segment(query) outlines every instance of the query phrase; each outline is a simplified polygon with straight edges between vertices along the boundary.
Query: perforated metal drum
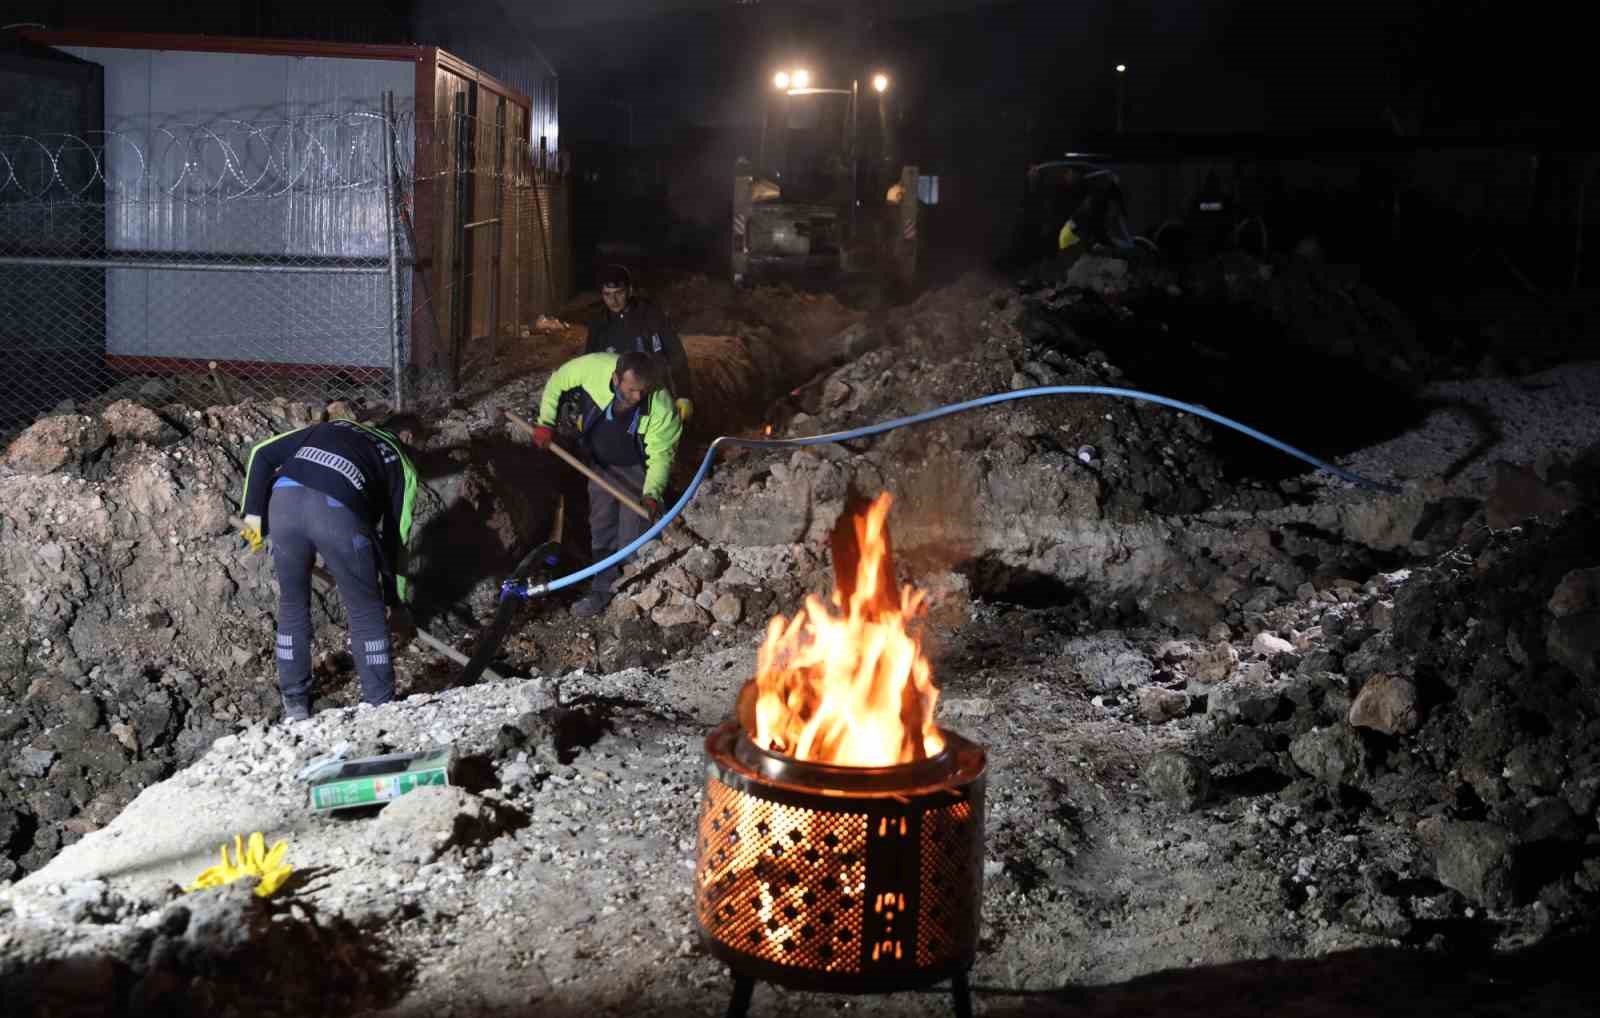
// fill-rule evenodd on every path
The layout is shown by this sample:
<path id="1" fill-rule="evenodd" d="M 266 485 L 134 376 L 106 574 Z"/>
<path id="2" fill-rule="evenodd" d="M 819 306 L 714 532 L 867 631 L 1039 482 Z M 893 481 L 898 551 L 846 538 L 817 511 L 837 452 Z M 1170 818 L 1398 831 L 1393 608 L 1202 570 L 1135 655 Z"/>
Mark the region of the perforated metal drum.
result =
<path id="1" fill-rule="evenodd" d="M 696 915 L 706 947 L 740 976 L 796 988 L 851 993 L 871 993 L 920 988 L 947 978 L 957 980 L 959 1010 L 964 1011 L 965 975 L 975 957 L 980 920 L 986 756 L 981 747 L 945 730 L 946 749 L 935 758 L 884 768 L 839 767 L 798 761 L 759 749 L 730 721 L 707 737 L 707 782 L 699 826 Z"/>

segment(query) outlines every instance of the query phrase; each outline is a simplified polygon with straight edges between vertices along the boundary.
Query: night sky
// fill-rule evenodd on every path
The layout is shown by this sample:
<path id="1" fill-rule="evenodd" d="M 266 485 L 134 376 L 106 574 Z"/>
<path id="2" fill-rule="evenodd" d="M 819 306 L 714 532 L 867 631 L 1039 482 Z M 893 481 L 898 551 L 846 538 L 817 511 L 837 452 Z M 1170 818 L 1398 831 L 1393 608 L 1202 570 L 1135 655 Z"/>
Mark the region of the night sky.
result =
<path id="1" fill-rule="evenodd" d="M 1559 19 L 1534 17 L 1539 7 L 1496 0 L 1397 0 L 1385 3 L 1285 3 L 1280 0 L 1066 0 L 885 2 L 686 0 L 590 0 L 581 6 L 553 0 L 506 2 L 562 74 L 564 134 L 620 139 L 631 107 L 635 142 L 669 142 L 682 127 L 753 123 L 757 101 L 774 65 L 795 57 L 817 67 L 827 60 L 846 81 L 852 65 L 885 67 L 895 76 L 897 99 L 947 145 L 1001 120 L 1022 125 L 1032 144 L 1053 148 L 1075 135 L 1109 128 L 1114 119 L 1116 62 L 1128 64 L 1126 122 L 1129 131 L 1266 131 L 1303 134 L 1333 129 L 1439 133 L 1505 133 L 1582 125 L 1581 91 L 1565 84 L 1579 65 L 1575 33 L 1559 31 Z"/>

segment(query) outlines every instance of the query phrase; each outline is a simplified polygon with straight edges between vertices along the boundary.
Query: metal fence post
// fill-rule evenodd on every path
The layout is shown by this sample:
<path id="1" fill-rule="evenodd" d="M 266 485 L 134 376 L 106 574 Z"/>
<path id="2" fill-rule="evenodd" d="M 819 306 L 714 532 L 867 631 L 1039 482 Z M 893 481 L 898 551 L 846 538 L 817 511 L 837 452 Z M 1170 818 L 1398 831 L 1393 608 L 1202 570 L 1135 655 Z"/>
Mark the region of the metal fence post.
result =
<path id="1" fill-rule="evenodd" d="M 384 111 L 385 219 L 388 248 L 388 263 L 390 310 L 389 332 L 394 409 L 398 411 L 404 409 L 404 370 L 402 340 L 402 304 L 400 284 L 398 239 L 396 230 L 398 191 L 396 183 L 395 148 L 397 142 L 396 133 L 394 95 L 387 90 L 384 95 Z"/>
<path id="2" fill-rule="evenodd" d="M 500 335 L 500 292 L 501 276 L 504 270 L 503 231 L 503 200 L 506 136 L 506 101 L 502 99 L 496 103 L 495 128 L 496 132 L 495 161 L 492 178 L 494 185 L 493 218 L 493 239 L 492 270 L 489 283 L 490 360 L 497 359 L 501 350 Z"/>
<path id="3" fill-rule="evenodd" d="M 525 157 L 527 150 L 519 145 L 512 156 L 514 170 L 511 176 L 511 210 L 513 221 L 512 242 L 513 329 L 513 339 L 521 338 L 521 325 L 526 319 L 523 304 L 521 230 L 520 214 L 523 197 L 523 177 L 525 170 L 521 157 Z"/>

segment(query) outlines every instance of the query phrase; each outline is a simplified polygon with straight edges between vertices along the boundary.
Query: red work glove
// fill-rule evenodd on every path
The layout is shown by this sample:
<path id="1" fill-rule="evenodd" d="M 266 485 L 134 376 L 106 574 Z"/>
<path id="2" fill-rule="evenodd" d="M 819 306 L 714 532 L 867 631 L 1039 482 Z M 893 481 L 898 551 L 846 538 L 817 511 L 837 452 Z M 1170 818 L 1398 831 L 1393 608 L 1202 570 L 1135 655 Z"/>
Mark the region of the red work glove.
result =
<path id="1" fill-rule="evenodd" d="M 553 440 L 554 436 L 554 432 L 552 428 L 543 425 L 539 425 L 533 429 L 532 436 L 532 440 L 535 446 L 542 450 L 547 449 Z"/>

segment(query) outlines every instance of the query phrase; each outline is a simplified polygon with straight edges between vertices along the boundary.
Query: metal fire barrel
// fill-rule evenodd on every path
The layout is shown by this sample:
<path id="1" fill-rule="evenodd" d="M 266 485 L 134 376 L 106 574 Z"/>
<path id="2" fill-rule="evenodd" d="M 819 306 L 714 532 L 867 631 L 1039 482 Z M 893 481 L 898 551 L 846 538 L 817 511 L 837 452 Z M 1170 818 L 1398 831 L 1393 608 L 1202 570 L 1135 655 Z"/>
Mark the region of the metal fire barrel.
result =
<path id="1" fill-rule="evenodd" d="M 696 877 L 698 925 L 706 948 L 740 976 L 800 989 L 850 993 L 875 993 L 919 988 L 963 975 L 975 959 L 980 924 L 986 755 L 980 746 L 945 730 L 946 750 L 928 760 L 882 768 L 841 767 L 799 761 L 760 749 L 731 720 L 706 737 L 707 780 L 700 818 Z"/>

